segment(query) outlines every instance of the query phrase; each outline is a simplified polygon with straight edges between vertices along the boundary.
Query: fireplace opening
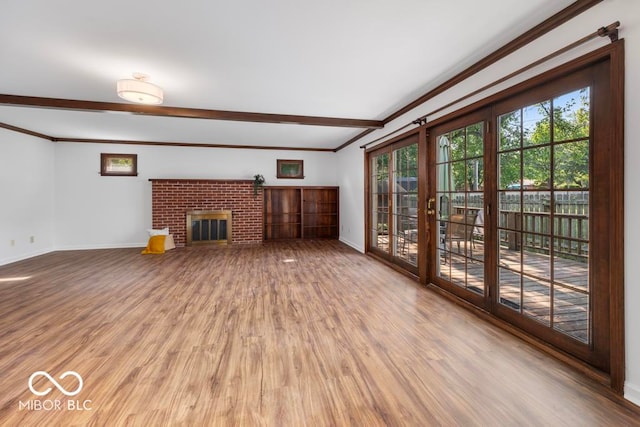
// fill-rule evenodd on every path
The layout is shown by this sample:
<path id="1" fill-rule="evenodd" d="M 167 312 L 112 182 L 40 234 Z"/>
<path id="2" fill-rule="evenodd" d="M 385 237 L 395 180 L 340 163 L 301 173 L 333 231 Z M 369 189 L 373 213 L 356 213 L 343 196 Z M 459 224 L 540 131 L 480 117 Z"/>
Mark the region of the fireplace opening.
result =
<path id="1" fill-rule="evenodd" d="M 187 235 L 187 246 L 206 244 L 229 244 L 232 240 L 232 211 L 192 211 L 187 213 L 186 217 Z"/>

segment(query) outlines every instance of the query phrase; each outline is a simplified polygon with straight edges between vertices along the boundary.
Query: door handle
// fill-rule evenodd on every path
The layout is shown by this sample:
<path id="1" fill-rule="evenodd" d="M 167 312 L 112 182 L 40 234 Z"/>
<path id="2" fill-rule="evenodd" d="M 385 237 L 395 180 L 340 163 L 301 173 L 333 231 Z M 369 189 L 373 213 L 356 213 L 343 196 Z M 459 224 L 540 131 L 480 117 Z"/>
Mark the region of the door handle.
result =
<path id="1" fill-rule="evenodd" d="M 434 215 L 435 213 L 435 209 L 433 209 L 433 205 L 435 202 L 435 198 L 433 197 L 431 198 L 429 198 L 427 202 L 427 214 L 430 215 Z"/>

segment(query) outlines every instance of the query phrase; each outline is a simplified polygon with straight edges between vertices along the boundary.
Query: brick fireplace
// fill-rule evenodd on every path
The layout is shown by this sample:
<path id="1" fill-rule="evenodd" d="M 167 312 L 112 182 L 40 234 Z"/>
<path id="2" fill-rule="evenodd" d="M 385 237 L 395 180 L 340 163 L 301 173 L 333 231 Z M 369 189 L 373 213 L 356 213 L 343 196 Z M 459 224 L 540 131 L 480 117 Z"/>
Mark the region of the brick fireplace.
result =
<path id="1" fill-rule="evenodd" d="M 149 179 L 152 183 L 152 220 L 153 228 L 161 228 L 168 227 L 174 238 L 176 246 L 186 246 L 186 220 L 187 212 L 194 211 L 232 211 L 233 227 L 232 243 L 260 243 L 263 239 L 263 195 L 261 191 L 254 197 L 252 180 L 163 179 Z"/>

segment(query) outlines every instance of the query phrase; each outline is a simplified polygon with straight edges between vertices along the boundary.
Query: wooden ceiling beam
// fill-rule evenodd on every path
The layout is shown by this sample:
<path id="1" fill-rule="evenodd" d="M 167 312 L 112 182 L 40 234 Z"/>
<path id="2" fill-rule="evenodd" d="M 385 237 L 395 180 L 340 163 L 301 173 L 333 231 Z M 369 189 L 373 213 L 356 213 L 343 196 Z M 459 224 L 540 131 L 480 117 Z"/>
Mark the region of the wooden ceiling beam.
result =
<path id="1" fill-rule="evenodd" d="M 0 94 L 0 104 L 26 107 L 58 109 L 82 111 L 119 112 L 153 116 L 233 121 L 309 125 L 318 126 L 355 128 L 383 128 L 383 123 L 379 120 L 375 120 L 329 117 L 248 112 L 217 110 L 165 106 L 158 106 L 76 100 L 27 96 Z"/>
<path id="2" fill-rule="evenodd" d="M 87 143 L 100 144 L 114 144 L 152 146 L 179 147 L 208 148 L 252 149 L 257 150 L 303 151 L 322 152 L 335 152 L 334 148 L 302 147 L 271 146 L 263 145 L 244 145 L 222 144 L 187 142 L 159 141 L 126 140 L 108 139 L 81 138 L 61 137 L 52 136 L 40 133 L 24 128 L 0 122 L 0 128 L 20 133 L 55 142 Z"/>
<path id="3" fill-rule="evenodd" d="M 0 128 L 6 129 L 12 131 L 24 134 L 51 141 L 54 141 L 54 137 L 40 133 L 27 129 L 11 125 L 6 123 L 0 122 Z"/>
<path id="4" fill-rule="evenodd" d="M 138 145 L 145 146 L 180 147 L 205 148 L 251 149 L 256 150 L 302 151 L 323 152 L 334 152 L 333 148 L 294 147 L 276 146 L 254 145 L 241 145 L 223 144 L 201 143 L 178 142 L 166 141 L 165 142 L 157 141 L 125 140 L 98 139 L 82 138 L 78 138 L 54 137 L 52 141 L 57 142 L 80 143 L 107 144 Z"/>

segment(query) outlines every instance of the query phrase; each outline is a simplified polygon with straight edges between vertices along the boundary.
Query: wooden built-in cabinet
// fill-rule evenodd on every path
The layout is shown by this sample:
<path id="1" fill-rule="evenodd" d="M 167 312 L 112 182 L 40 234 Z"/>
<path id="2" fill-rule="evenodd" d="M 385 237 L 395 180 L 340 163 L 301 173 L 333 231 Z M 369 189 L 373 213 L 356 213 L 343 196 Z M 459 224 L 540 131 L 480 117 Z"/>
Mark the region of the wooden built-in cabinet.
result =
<path id="1" fill-rule="evenodd" d="M 264 187 L 264 240 L 312 238 L 330 238 L 337 239 L 339 235 L 338 187 Z"/>
<path id="2" fill-rule="evenodd" d="M 264 240 L 283 239 L 297 239 L 302 237 L 302 231 L 301 188 L 272 188 L 264 187 Z"/>
<path id="3" fill-rule="evenodd" d="M 338 188 L 302 188 L 302 201 L 303 223 L 302 221 L 303 238 L 338 238 Z"/>

